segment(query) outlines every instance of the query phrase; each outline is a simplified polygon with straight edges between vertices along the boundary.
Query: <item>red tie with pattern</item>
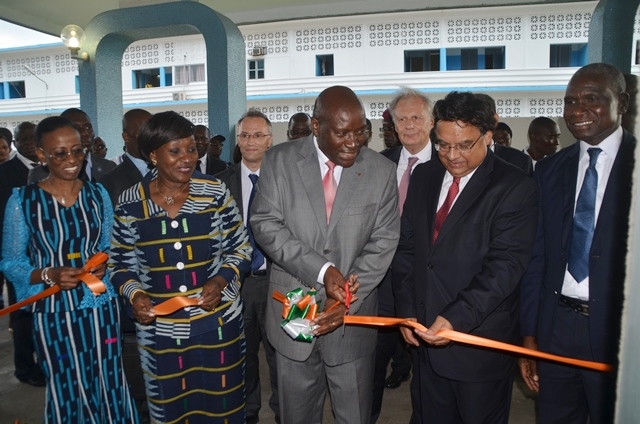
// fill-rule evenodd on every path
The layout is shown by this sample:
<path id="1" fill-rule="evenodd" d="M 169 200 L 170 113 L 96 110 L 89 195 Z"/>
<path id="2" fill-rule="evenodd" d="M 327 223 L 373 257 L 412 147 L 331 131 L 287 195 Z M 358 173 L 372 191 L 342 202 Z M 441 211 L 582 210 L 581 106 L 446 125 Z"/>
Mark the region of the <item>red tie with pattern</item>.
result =
<path id="1" fill-rule="evenodd" d="M 407 168 L 403 174 L 399 186 L 399 207 L 400 215 L 402 215 L 404 203 L 405 203 L 412 170 L 414 165 L 418 159 L 417 157 L 408 157 L 408 164 Z"/>
<path id="2" fill-rule="evenodd" d="M 327 224 L 329 223 L 332 209 L 336 194 L 337 190 L 337 185 L 334 176 L 334 171 L 335 165 L 332 161 L 327 161 L 326 164 L 329 168 L 325 175 L 323 179 L 323 185 L 325 200 L 326 208 Z"/>
<path id="3" fill-rule="evenodd" d="M 432 243 L 435 243 L 438 237 L 439 232 L 451 208 L 453 202 L 457 195 L 459 191 L 459 187 L 460 177 L 454 177 L 453 182 L 448 191 L 446 198 L 444 202 L 436 214 L 434 226 L 433 239 Z"/>

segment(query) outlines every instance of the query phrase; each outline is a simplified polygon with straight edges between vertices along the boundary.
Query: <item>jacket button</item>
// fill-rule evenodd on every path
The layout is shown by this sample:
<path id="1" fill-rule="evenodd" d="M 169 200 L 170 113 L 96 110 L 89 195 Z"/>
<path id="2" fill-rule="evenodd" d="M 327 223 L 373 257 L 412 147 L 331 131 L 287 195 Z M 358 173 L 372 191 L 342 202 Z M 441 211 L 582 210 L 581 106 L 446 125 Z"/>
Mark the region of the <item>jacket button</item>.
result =
<path id="1" fill-rule="evenodd" d="M 424 304 L 422 301 L 419 305 L 420 308 L 423 309 L 424 309 Z"/>
<path id="2" fill-rule="evenodd" d="M 323 252 L 323 254 L 327 254 L 331 253 L 331 250 L 329 249 L 325 249 Z"/>
<path id="3" fill-rule="evenodd" d="M 428 269 L 432 269 L 433 268 L 433 264 L 432 263 L 428 263 L 427 267 Z"/>

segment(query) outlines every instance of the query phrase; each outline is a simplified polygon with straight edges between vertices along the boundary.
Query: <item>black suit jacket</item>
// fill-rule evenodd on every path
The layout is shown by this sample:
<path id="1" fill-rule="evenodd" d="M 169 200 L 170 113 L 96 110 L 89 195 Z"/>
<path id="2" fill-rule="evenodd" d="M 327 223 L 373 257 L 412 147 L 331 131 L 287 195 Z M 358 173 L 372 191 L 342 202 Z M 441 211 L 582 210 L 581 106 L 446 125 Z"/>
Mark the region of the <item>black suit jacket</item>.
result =
<path id="1" fill-rule="evenodd" d="M 445 170 L 440 161 L 434 160 L 416 167 L 412 175 L 403 215 L 400 241 L 392 268 L 397 315 L 401 317 L 413 317 L 426 326 L 430 326 L 439 314 L 448 320 L 455 330 L 493 339 L 514 343 L 519 341 L 518 317 L 519 283 L 530 256 L 534 240 L 538 209 L 538 197 L 535 182 L 517 168 L 497 158 L 489 149 L 486 158 L 477 169 L 459 196 L 440 230 L 436 243 L 432 244 L 433 227 Z M 446 378 L 470 382 L 488 381 L 508 377 L 514 372 L 515 357 L 497 352 L 453 343 L 441 348 L 435 348 L 423 343 L 420 349 L 425 349 L 436 373 Z"/>
<path id="2" fill-rule="evenodd" d="M 494 143 L 494 152 L 496 156 L 507 162 L 512 164 L 517 167 L 521 169 L 526 173 L 531 176 L 533 176 L 533 163 L 530 157 L 526 154 L 519 150 L 509 147 L 504 146 Z"/>
<path id="3" fill-rule="evenodd" d="M 116 165 L 113 161 L 101 158 L 91 153 L 92 169 L 92 176 L 97 182 L 101 179 L 103 175 L 116 168 Z M 37 182 L 47 177 L 48 171 L 44 166 L 38 166 L 29 171 L 28 182 L 30 183 Z M 84 163 L 86 167 L 86 162 L 84 162 Z"/>
<path id="4" fill-rule="evenodd" d="M 142 181 L 143 176 L 135 165 L 127 155 L 124 154 L 123 161 L 112 170 L 101 176 L 98 180 L 105 188 L 109 194 L 114 208 L 116 207 L 118 198 L 122 192 L 141 181 Z"/>
<path id="5" fill-rule="evenodd" d="M 536 163 L 535 177 L 540 191 L 540 218 L 533 255 L 522 283 L 522 336 L 536 336 L 539 348 L 544 351 L 548 351 L 570 250 L 580 146 L 576 143 Z M 594 360 L 612 363 L 616 360 L 619 336 L 626 262 L 628 228 L 636 139 L 625 131 L 609 177 L 594 233 L 589 259 L 589 329 Z"/>
<path id="6" fill-rule="evenodd" d="M 215 175 L 227 170 L 228 166 L 227 166 L 226 162 L 215 158 L 208 154 L 207 159 L 207 170 L 206 174 L 211 175 Z"/>

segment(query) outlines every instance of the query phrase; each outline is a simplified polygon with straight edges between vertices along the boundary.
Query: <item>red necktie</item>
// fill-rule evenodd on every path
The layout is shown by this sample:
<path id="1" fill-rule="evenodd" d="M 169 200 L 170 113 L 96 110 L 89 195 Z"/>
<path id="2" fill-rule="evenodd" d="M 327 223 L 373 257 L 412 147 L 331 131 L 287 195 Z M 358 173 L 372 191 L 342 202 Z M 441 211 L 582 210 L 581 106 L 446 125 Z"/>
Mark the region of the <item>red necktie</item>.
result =
<path id="1" fill-rule="evenodd" d="M 448 191 L 446 198 L 444 202 L 436 214 L 434 226 L 433 239 L 433 243 L 435 243 L 438 237 L 439 232 L 451 208 L 453 202 L 457 195 L 459 191 L 459 187 L 460 177 L 454 177 L 453 182 Z"/>
<path id="2" fill-rule="evenodd" d="M 323 179 L 323 185 L 325 200 L 326 208 L 327 224 L 329 223 L 332 209 L 336 194 L 337 190 L 337 185 L 334 176 L 334 169 L 335 165 L 332 161 L 327 161 L 326 164 L 329 168 L 325 175 Z"/>
<path id="3" fill-rule="evenodd" d="M 417 157 L 408 157 L 408 165 L 401 179 L 399 186 L 399 207 L 400 215 L 402 215 L 404 203 L 405 203 L 412 170 L 414 165 L 418 159 Z"/>

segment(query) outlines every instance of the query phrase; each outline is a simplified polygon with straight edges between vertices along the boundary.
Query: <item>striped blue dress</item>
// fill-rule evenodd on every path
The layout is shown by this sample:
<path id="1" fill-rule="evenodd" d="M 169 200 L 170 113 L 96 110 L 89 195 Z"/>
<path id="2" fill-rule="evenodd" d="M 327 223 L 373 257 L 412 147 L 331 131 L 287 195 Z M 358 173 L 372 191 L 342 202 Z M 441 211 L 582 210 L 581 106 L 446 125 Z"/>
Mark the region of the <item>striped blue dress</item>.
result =
<path id="1" fill-rule="evenodd" d="M 44 423 L 138 423 L 138 415 L 126 381 L 122 365 L 118 301 L 109 279 L 105 275 L 106 293 L 95 297 L 83 283 L 73 290 L 63 290 L 49 297 L 40 300 L 30 306 L 33 313 L 34 335 L 38 359 L 47 380 Z M 18 300 L 23 300 L 42 291 L 45 287 L 44 283 L 30 284 L 30 274 L 36 268 L 65 266 L 81 268 L 88 258 L 101 251 L 108 251 L 113 220 L 112 207 L 107 193 L 102 186 L 85 183 L 75 204 L 66 207 L 60 204 L 49 194 L 34 184 L 15 189 L 6 206 L 2 252 L 0 267 L 15 287 Z"/>
<path id="2" fill-rule="evenodd" d="M 208 312 L 198 307 L 187 307 L 167 316 L 157 317 L 151 325 L 136 324 L 139 349 L 151 419 L 155 423 L 201 423 L 242 424 L 245 420 L 245 400 L 244 377 L 245 346 L 239 276 L 249 271 L 251 248 L 239 211 L 225 186 L 215 178 L 196 172 L 191 180 L 187 199 L 175 218 L 171 217 L 151 199 L 150 182 L 158 175 L 155 169 L 140 183 L 124 192 L 120 197 L 116 212 L 109 265 L 114 286 L 127 301 L 135 290 L 143 290 L 157 304 L 176 296 L 199 297 L 204 283 L 214 276 L 221 275 L 228 283 L 222 294 L 221 304 L 213 311 Z"/>

